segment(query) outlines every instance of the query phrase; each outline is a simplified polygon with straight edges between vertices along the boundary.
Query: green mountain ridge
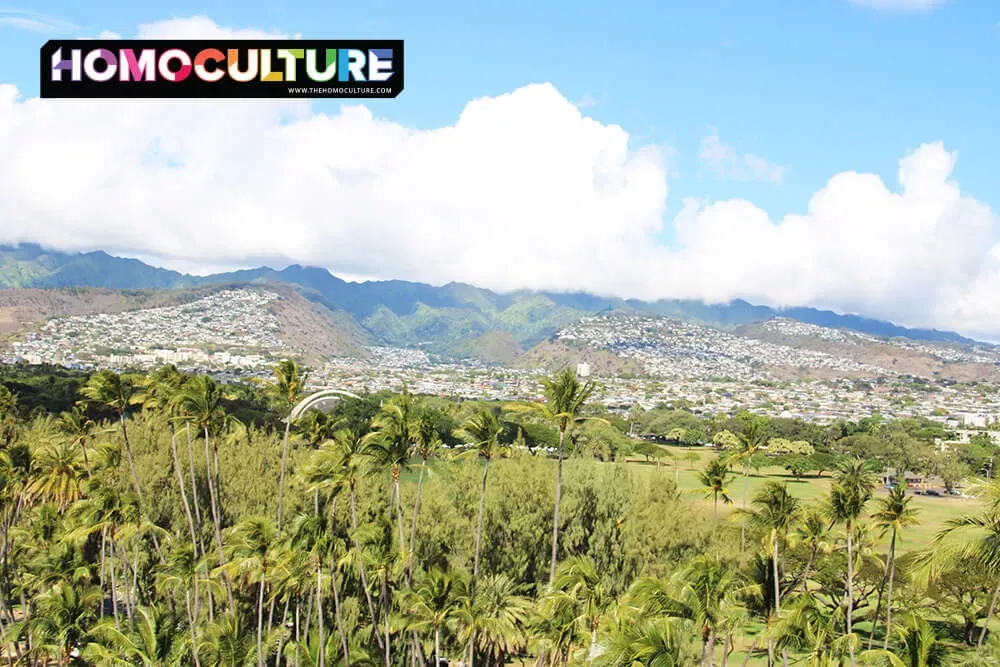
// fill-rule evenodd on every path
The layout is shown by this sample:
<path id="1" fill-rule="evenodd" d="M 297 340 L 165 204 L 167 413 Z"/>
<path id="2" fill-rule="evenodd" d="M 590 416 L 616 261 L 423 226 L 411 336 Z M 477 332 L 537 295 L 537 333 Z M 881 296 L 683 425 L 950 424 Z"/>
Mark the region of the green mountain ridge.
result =
<path id="1" fill-rule="evenodd" d="M 605 311 L 639 312 L 688 320 L 727 330 L 782 315 L 824 327 L 844 328 L 884 337 L 901 336 L 916 340 L 961 343 L 975 342 L 954 333 L 901 327 L 888 322 L 810 308 L 776 309 L 735 300 L 725 304 L 710 304 L 693 300 L 661 300 L 648 302 L 635 299 L 608 298 L 582 292 L 566 293 L 523 290 L 502 294 L 456 281 L 442 286 L 396 280 L 355 283 L 342 280 L 325 269 L 292 265 L 280 270 L 264 267 L 203 276 L 194 276 L 147 265 L 139 260 L 116 257 L 103 251 L 68 253 L 49 250 L 30 243 L 13 246 L 0 246 L 0 288 L 103 287 L 113 289 L 179 289 L 217 285 L 279 283 L 293 286 L 305 297 L 332 312 L 347 314 L 379 344 L 420 348 L 439 355 L 466 356 L 478 348 L 468 343 L 490 332 L 505 332 L 521 349 L 529 349 L 551 337 L 556 331 L 584 317 Z"/>

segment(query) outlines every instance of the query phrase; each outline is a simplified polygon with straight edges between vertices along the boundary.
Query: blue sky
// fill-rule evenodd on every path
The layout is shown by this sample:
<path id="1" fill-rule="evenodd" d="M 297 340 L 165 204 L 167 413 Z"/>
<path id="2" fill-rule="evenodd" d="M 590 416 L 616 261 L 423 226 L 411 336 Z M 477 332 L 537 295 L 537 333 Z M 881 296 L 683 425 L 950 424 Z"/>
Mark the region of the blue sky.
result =
<path id="1" fill-rule="evenodd" d="M 402 38 L 406 41 L 407 89 L 399 99 L 369 105 L 377 114 L 423 130 L 453 123 L 469 99 L 506 93 L 527 83 L 550 82 L 597 120 L 620 125 L 638 142 L 666 142 L 674 149 L 668 217 L 679 210 L 682 196 L 710 199 L 746 197 L 775 217 L 804 210 L 811 195 L 835 173 L 850 170 L 879 173 L 894 190 L 898 159 L 924 142 L 939 140 L 960 155 L 954 176 L 969 193 L 996 209 L 1000 202 L 1000 129 L 996 126 L 1000 101 L 1000 4 L 986 0 L 953 0 L 929 11 L 878 10 L 843 0 L 699 0 L 695 2 L 617 2 L 611 12 L 607 1 L 553 2 L 510 0 L 503 2 L 298 2 L 293 5 L 255 0 L 239 3 L 204 0 L 163 3 L 44 1 L 30 3 L 33 11 L 78 27 L 77 34 L 95 35 L 106 29 L 129 37 L 140 23 L 204 14 L 220 25 L 278 30 L 311 38 Z M 752 153 L 784 168 L 782 185 L 720 179 L 698 168 L 699 141 L 713 129 L 740 153 Z M 16 83 L 27 95 L 37 92 L 36 50 L 46 35 L 0 24 L 0 81 Z M 55 24 L 52 36 L 67 33 L 65 26 Z M 26 9 L 27 5 L 0 5 L 7 10 Z"/>
<path id="2" fill-rule="evenodd" d="M 106 247 L 183 270 L 235 265 L 245 258 L 274 257 L 325 266 L 336 273 L 443 283 L 456 279 L 494 288 L 584 289 L 627 296 L 749 300 L 772 305 L 811 305 L 1000 338 L 1000 191 L 1000 73 L 1000 4 L 992 0 L 713 0 L 654 2 L 365 2 L 235 3 L 207 0 L 154 3 L 33 0 L 32 5 L 0 4 L 0 154 L 16 155 L 17 169 L 0 174 L 0 211 L 11 211 L 0 241 L 33 240 L 78 249 Z M 38 47 L 49 37 L 96 36 L 107 30 L 131 38 L 140 25 L 201 16 L 224 28 L 253 28 L 313 38 L 400 38 L 406 41 L 406 90 L 395 100 L 365 102 L 382 125 L 325 101 L 312 103 L 325 143 L 291 132 L 279 133 L 261 106 L 241 106 L 239 124 L 215 131 L 233 107 L 220 104 L 151 107 L 25 104 L 38 89 Z M 56 196 L 43 188 L 51 164 L 57 160 L 80 165 L 91 181 Z M 138 160 L 152 141 L 182 146 L 192 167 L 181 173 Z M 612 124 L 626 130 L 631 147 L 658 146 L 668 165 L 618 153 Z M 274 158 L 296 165 L 300 172 L 273 188 L 275 174 L 252 165 Z M 362 163 L 377 186 L 354 186 L 337 178 Z M 453 126 L 470 101 L 483 98 L 469 122 L 445 132 L 427 132 Z M 910 155 L 911 186 L 903 190 L 896 179 L 901 160 Z M 298 238 L 273 230 L 275 218 L 298 226 Z M 17 85 L 23 101 L 5 100 L 4 83 Z M 619 191 L 594 184 L 611 173 Z M 826 187 L 826 197 L 810 212 L 809 199 Z M 598 130 L 580 119 L 578 110 L 600 123 Z M 496 263 L 502 249 L 519 260 Z M 850 173 L 876 174 L 892 194 L 874 180 Z"/>

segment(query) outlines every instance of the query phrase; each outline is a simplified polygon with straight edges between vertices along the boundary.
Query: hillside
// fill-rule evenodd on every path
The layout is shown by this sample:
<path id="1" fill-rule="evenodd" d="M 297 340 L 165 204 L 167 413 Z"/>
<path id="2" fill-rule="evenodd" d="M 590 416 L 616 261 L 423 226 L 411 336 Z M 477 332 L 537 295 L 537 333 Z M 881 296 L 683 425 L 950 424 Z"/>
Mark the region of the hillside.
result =
<path id="1" fill-rule="evenodd" d="M 748 383 L 769 375 L 773 380 L 895 377 L 908 376 L 964 382 L 975 381 L 1000 381 L 1000 350 L 994 346 L 917 342 L 906 339 L 885 339 L 849 331 L 820 327 L 784 318 L 773 318 L 764 323 L 744 325 L 730 332 L 681 319 L 631 312 L 611 312 L 579 320 L 519 358 L 519 366 L 549 368 L 587 361 L 595 375 L 638 373 L 677 381 L 725 379 Z"/>
<path id="2" fill-rule="evenodd" d="M 113 357 L 136 357 L 138 362 L 151 353 L 162 361 L 184 360 L 184 353 L 169 354 L 188 347 L 209 354 L 220 352 L 241 355 L 264 355 L 267 359 L 292 354 L 314 364 L 330 356 L 367 356 L 364 347 L 372 342 L 370 336 L 346 313 L 333 311 L 303 296 L 293 286 L 275 284 L 264 286 L 237 285 L 163 290 L 112 290 L 104 288 L 0 289 L 0 333 L 7 348 L 13 347 L 23 357 L 44 356 L 67 364 L 92 362 Z"/>
<path id="3" fill-rule="evenodd" d="M 955 333 L 903 328 L 888 322 L 808 308 L 774 309 L 737 300 L 721 305 L 688 300 L 641 301 L 606 298 L 588 294 L 520 291 L 503 294 L 461 283 L 436 286 L 397 280 L 354 283 L 342 280 L 325 269 L 293 265 L 280 270 L 264 267 L 206 276 L 194 276 L 149 266 L 136 260 L 119 258 L 101 251 L 74 254 L 49 251 L 33 244 L 0 247 L 0 288 L 102 287 L 116 289 L 187 289 L 221 284 L 293 284 L 301 294 L 332 312 L 346 313 L 378 343 L 393 346 L 414 346 L 442 355 L 461 355 L 468 342 L 486 334 L 507 333 L 524 350 L 534 346 L 585 316 L 612 310 L 666 316 L 731 331 L 739 327 L 783 316 L 828 328 L 840 328 L 878 336 L 898 336 L 912 340 L 973 343 Z"/>

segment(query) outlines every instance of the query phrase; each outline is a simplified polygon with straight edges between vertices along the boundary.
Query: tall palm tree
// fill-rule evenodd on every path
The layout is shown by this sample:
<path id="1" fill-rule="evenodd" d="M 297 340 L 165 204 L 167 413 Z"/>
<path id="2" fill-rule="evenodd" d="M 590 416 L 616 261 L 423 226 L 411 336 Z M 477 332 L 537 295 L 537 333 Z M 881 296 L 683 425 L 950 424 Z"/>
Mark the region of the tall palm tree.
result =
<path id="1" fill-rule="evenodd" d="M 749 475 L 753 458 L 764 445 L 766 441 L 769 428 L 769 420 L 763 416 L 745 412 L 739 416 L 743 428 L 739 438 L 740 447 L 732 458 L 743 462 L 743 474 L 744 480 L 742 509 L 747 511 L 748 503 Z M 745 550 L 745 542 L 746 522 L 745 517 L 741 524 L 741 555 Z"/>
<path id="2" fill-rule="evenodd" d="M 395 505 L 399 536 L 400 553 L 405 559 L 406 543 L 404 535 L 400 487 L 400 475 L 403 470 L 409 467 L 410 459 L 418 437 L 420 406 L 415 396 L 404 387 L 403 392 L 384 404 L 372 422 L 372 431 L 364 436 L 365 450 L 375 469 L 388 470 L 392 478 L 392 497 L 390 501 L 390 520 Z"/>
<path id="3" fill-rule="evenodd" d="M 591 379 L 581 383 L 573 368 L 567 368 L 551 377 L 543 378 L 542 382 L 546 403 L 534 404 L 523 409 L 538 413 L 547 421 L 554 423 L 559 433 L 557 468 L 549 581 L 549 586 L 553 584 L 555 578 L 558 555 L 563 464 L 565 453 L 565 438 L 575 424 L 586 419 L 582 413 L 587 402 L 598 388 Z M 602 419 L 590 418 L 599 421 L 607 423 Z"/>
<path id="4" fill-rule="evenodd" d="M 421 458 L 421 462 L 416 489 L 409 544 L 409 561 L 407 571 L 407 578 L 408 584 L 412 584 L 413 570 L 413 562 L 416 550 L 415 540 L 416 536 L 417 519 L 421 498 L 425 474 L 427 470 L 429 460 L 437 455 L 444 444 L 437 429 L 437 424 L 433 414 L 429 411 L 425 411 L 418 419 L 416 445 L 416 451 Z"/>
<path id="5" fill-rule="evenodd" d="M 878 599 L 867 648 L 871 647 L 880 611 L 883 585 L 888 581 L 886 604 L 886 623 L 883 649 L 887 650 L 891 631 L 893 586 L 895 571 L 895 549 L 897 540 L 906 527 L 918 523 L 917 515 L 919 510 L 911 505 L 912 496 L 907 496 L 905 484 L 899 484 L 892 488 L 888 496 L 877 500 L 878 510 L 871 515 L 872 524 L 880 531 L 881 538 L 890 533 L 889 552 L 883 577 L 883 582 L 879 589 Z"/>
<path id="6" fill-rule="evenodd" d="M 242 581 L 248 585 L 257 584 L 258 592 L 256 605 L 257 625 L 256 640 L 258 667 L 264 667 L 264 648 L 263 611 L 269 564 L 274 543 L 276 539 L 276 529 L 269 519 L 261 517 L 248 517 L 232 528 L 231 542 L 228 548 L 228 559 L 222 567 L 231 580 Z"/>
<path id="7" fill-rule="evenodd" d="M 187 378 L 174 365 L 165 365 L 141 382 L 141 390 L 138 400 L 145 409 L 160 410 L 167 418 L 170 431 L 171 455 L 179 492 L 188 525 L 192 546 L 197 556 L 199 546 L 198 535 L 184 480 L 184 475 L 177 449 L 177 432 L 175 420 L 178 410 L 177 398 L 181 393 Z M 197 578 L 194 583 L 194 596 L 197 606 L 199 598 Z M 196 483 L 192 478 L 192 486 Z"/>
<path id="8" fill-rule="evenodd" d="M 480 552 L 489 467 L 492 459 L 503 454 L 508 447 L 502 440 L 504 425 L 497 409 L 481 409 L 466 421 L 459 433 L 462 438 L 472 446 L 471 453 L 484 460 L 478 518 L 476 531 L 472 585 L 473 592 L 479 574 Z"/>
<path id="9" fill-rule="evenodd" d="M 856 459 L 843 462 L 838 468 L 838 473 L 830 490 L 829 507 L 831 519 L 836 523 L 845 525 L 847 537 L 847 578 L 846 589 L 847 595 L 846 628 L 847 635 L 851 635 L 853 630 L 854 582 L 854 535 L 856 523 L 872 496 L 877 479 L 871 462 Z M 852 641 L 850 653 L 852 667 L 856 663 Z"/>
<path id="10" fill-rule="evenodd" d="M 138 400 L 136 378 L 129 375 L 121 375 L 109 370 L 101 370 L 90 377 L 86 385 L 81 388 L 81 394 L 91 402 L 108 407 L 117 415 L 134 488 L 141 504 L 143 500 L 143 493 L 136 470 L 133 455 L 126 425 L 125 415 L 130 407 L 136 404 Z"/>
<path id="11" fill-rule="evenodd" d="M 221 495 L 221 482 L 219 470 L 217 438 L 227 423 L 231 423 L 234 418 L 227 414 L 224 408 L 225 395 L 222 386 L 208 375 L 198 375 L 185 382 L 181 391 L 174 397 L 173 402 L 183 416 L 196 424 L 203 435 L 205 446 L 206 475 L 217 553 L 220 567 L 226 565 L 226 558 L 222 530 Z M 227 575 L 225 576 L 231 613 L 234 608 L 231 585 Z M 213 430 L 217 435 L 216 440 L 212 438 Z"/>
<path id="12" fill-rule="evenodd" d="M 335 434 L 334 442 L 321 448 L 321 452 L 327 451 L 333 462 L 332 467 L 339 471 L 339 475 L 348 489 L 350 502 L 351 534 L 362 588 L 374 629 L 378 627 L 379 619 L 372 597 L 359 532 L 357 513 L 357 485 L 360 477 L 366 470 L 367 458 L 365 454 L 367 448 L 362 433 L 345 427 Z M 385 651 L 381 638 L 376 631 L 375 635 L 381 650 Z"/>
<path id="13" fill-rule="evenodd" d="M 706 497 L 713 497 L 714 517 L 718 521 L 718 502 L 720 497 L 726 505 L 733 502 L 728 493 L 728 482 L 731 474 L 728 465 L 721 459 L 716 458 L 710 461 L 703 470 L 698 473 L 698 480 Z"/>
<path id="14" fill-rule="evenodd" d="M 280 404 L 285 412 L 285 425 L 279 483 L 277 533 L 280 538 L 283 524 L 284 504 L 284 493 L 291 424 L 291 412 L 304 393 L 309 371 L 292 359 L 284 359 L 273 368 L 274 380 L 268 387 L 270 392 Z"/>
<path id="15" fill-rule="evenodd" d="M 785 540 L 789 531 L 800 519 L 803 512 L 800 501 L 789 493 L 786 484 L 769 480 L 755 495 L 752 502 L 757 508 L 748 514 L 748 523 L 751 527 L 765 532 L 768 540 L 772 558 L 772 572 L 775 601 L 775 613 L 781 615 L 781 595 L 779 565 L 779 547 Z"/>

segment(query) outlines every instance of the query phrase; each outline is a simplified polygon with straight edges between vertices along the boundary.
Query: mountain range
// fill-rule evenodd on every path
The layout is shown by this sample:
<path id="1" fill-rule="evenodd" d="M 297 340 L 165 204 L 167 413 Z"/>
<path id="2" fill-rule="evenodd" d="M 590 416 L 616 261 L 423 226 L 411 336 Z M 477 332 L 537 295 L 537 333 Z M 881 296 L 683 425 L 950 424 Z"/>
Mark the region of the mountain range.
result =
<path id="1" fill-rule="evenodd" d="M 33 244 L 0 245 L 0 288 L 58 288 L 91 287 L 119 290 L 180 290 L 219 285 L 258 284 L 283 284 L 292 287 L 310 301 L 339 316 L 348 315 L 378 344 L 403 347 L 419 347 L 429 352 L 452 356 L 507 357 L 537 345 L 568 325 L 590 315 L 612 311 L 652 314 L 686 320 L 730 331 L 747 324 L 783 317 L 827 328 L 844 329 L 886 338 L 898 337 L 920 341 L 969 344 L 975 342 L 954 332 L 907 328 L 886 321 L 806 307 L 778 309 L 737 300 L 715 305 L 699 301 L 668 299 L 653 301 L 601 297 L 590 294 L 525 290 L 503 293 L 455 282 L 440 286 L 399 280 L 356 282 L 344 281 L 323 268 L 292 265 L 282 269 L 263 267 L 202 276 L 196 276 L 151 266 L 135 259 L 121 258 L 102 251 L 67 253 L 50 250 Z"/>

